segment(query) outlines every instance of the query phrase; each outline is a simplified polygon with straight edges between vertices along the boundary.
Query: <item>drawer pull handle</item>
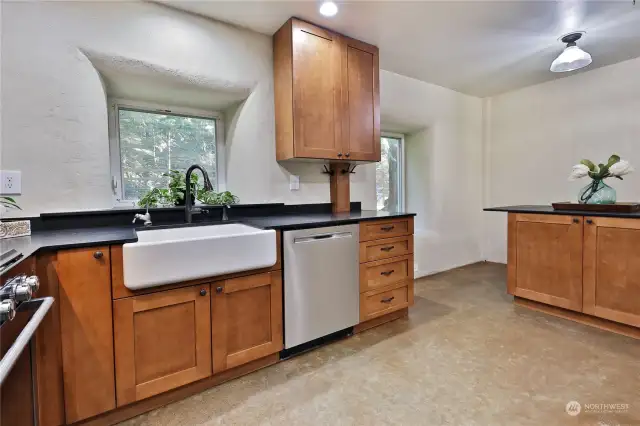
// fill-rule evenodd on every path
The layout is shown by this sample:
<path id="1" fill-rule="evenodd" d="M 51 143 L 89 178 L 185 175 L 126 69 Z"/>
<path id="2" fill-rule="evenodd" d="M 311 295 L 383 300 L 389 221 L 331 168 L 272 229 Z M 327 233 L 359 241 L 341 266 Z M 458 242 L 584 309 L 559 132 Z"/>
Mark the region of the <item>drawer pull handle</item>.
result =
<path id="1" fill-rule="evenodd" d="M 103 258 L 104 255 L 102 251 L 96 251 L 93 255 L 93 256 L 95 259 L 99 259 Z"/>
<path id="2" fill-rule="evenodd" d="M 381 302 L 382 303 L 391 303 L 391 301 L 393 301 L 395 297 L 393 296 L 391 297 L 382 299 Z"/>
<path id="3" fill-rule="evenodd" d="M 382 231 L 387 232 L 393 230 L 395 226 L 393 225 L 389 226 L 384 226 L 380 228 Z"/>
<path id="4" fill-rule="evenodd" d="M 200 292 L 200 296 L 206 296 L 207 294 L 207 293 L 206 289 L 201 289 Z"/>
<path id="5" fill-rule="evenodd" d="M 387 271 L 382 271 L 380 274 L 384 276 L 389 276 L 394 272 L 395 272 L 394 270 L 391 270 Z"/>
<path id="6" fill-rule="evenodd" d="M 586 222 L 588 224 L 593 224 L 593 220 L 591 219 L 587 219 Z"/>
<path id="7" fill-rule="evenodd" d="M 574 218 L 573 221 L 573 223 L 578 224 L 580 223 L 578 222 L 580 222 L 578 218 Z"/>
<path id="8" fill-rule="evenodd" d="M 223 287 L 220 286 L 216 288 L 216 292 L 217 294 L 221 294 L 223 291 Z"/>
<path id="9" fill-rule="evenodd" d="M 394 246 L 388 246 L 386 247 L 382 247 L 381 250 L 382 251 L 388 252 L 394 249 Z"/>

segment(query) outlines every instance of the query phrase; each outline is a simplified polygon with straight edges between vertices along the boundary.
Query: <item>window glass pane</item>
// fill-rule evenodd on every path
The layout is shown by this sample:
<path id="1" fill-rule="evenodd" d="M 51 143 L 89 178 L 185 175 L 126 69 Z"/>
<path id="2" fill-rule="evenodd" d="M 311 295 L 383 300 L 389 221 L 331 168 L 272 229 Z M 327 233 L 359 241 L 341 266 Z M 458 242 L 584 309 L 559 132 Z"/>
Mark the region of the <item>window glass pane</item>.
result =
<path id="1" fill-rule="evenodd" d="M 401 190 L 400 186 L 401 182 L 400 176 L 401 140 L 396 138 L 381 137 L 381 161 L 376 164 L 376 181 L 377 209 L 380 211 L 401 211 Z"/>
<path id="2" fill-rule="evenodd" d="M 169 179 L 161 175 L 171 170 L 185 171 L 190 165 L 199 164 L 208 172 L 211 182 L 215 185 L 217 181 L 216 170 L 216 127 L 215 119 L 182 116 L 124 109 L 119 109 L 120 142 L 123 194 L 124 200 L 137 200 L 149 190 L 156 187 L 166 187 Z"/>

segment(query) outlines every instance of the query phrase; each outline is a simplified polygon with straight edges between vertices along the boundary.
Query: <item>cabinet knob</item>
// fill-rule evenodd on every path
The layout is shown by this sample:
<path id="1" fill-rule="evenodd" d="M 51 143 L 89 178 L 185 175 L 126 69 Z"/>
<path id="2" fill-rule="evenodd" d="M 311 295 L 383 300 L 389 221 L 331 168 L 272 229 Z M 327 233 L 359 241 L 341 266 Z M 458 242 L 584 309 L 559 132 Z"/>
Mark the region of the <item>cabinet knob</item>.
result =
<path id="1" fill-rule="evenodd" d="M 347 152 L 345 155 L 347 158 L 350 157 L 350 152 Z"/>
<path id="2" fill-rule="evenodd" d="M 586 222 L 588 224 L 593 224 L 593 220 L 591 219 L 587 219 Z"/>
<path id="3" fill-rule="evenodd" d="M 341 153 L 340 151 L 337 155 L 339 156 L 337 157 L 342 157 L 343 155 L 342 151 Z"/>
<path id="4" fill-rule="evenodd" d="M 578 218 L 574 218 L 573 221 L 573 223 L 578 224 L 580 222 Z"/>
<path id="5" fill-rule="evenodd" d="M 206 289 L 201 289 L 200 291 L 200 295 L 202 296 L 206 296 L 207 294 L 207 293 Z"/>
<path id="6" fill-rule="evenodd" d="M 103 258 L 104 255 L 102 251 L 98 251 L 94 252 L 93 256 L 95 259 L 99 259 Z"/>
<path id="7" fill-rule="evenodd" d="M 220 294 L 221 293 L 223 292 L 223 287 L 217 287 L 216 289 L 216 293 Z"/>

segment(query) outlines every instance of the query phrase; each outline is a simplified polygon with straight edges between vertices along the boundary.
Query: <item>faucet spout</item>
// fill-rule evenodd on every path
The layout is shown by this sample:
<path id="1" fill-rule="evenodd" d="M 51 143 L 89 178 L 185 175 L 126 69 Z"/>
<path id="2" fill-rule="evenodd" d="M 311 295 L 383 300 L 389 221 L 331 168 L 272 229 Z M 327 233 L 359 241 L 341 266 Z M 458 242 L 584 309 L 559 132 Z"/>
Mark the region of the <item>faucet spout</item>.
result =
<path id="1" fill-rule="evenodd" d="M 207 192 L 213 190 L 213 185 L 212 185 L 207 173 L 200 165 L 194 164 L 188 168 L 186 173 L 185 180 L 186 187 L 185 194 L 185 223 L 192 223 L 192 217 L 194 210 L 193 205 L 191 199 L 191 175 L 195 169 L 200 170 L 203 176 L 204 180 L 204 188 Z"/>

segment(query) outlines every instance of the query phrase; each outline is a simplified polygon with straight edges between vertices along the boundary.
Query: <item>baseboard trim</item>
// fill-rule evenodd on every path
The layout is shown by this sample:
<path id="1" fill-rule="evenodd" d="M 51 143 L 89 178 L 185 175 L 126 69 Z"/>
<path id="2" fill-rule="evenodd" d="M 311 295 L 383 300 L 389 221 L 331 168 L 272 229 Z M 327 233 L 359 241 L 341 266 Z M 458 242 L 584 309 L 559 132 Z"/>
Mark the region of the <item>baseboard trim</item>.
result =
<path id="1" fill-rule="evenodd" d="M 631 326 L 592 316 L 582 313 L 568 310 L 515 296 L 514 297 L 514 304 L 523 307 L 536 311 L 576 322 L 585 325 L 633 338 L 640 339 L 640 329 Z"/>

